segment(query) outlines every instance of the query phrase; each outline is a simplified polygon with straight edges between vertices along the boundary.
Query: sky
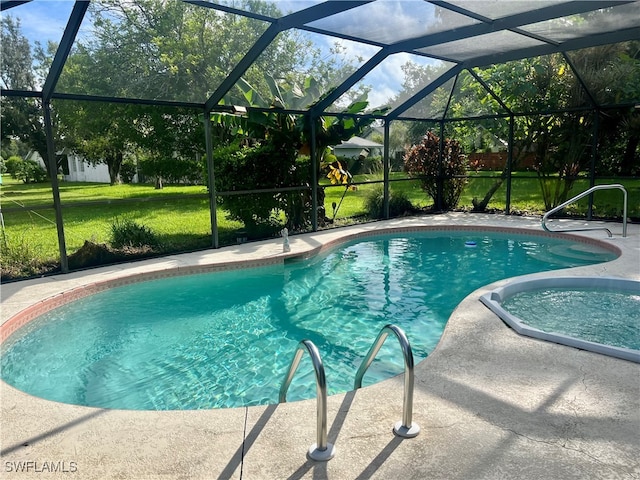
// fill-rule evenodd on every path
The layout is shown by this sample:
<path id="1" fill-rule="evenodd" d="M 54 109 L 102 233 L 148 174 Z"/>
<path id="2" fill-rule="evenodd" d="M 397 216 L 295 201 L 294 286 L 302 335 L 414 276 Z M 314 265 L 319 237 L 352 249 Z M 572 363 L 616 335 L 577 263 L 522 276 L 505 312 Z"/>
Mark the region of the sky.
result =
<path id="1" fill-rule="evenodd" d="M 32 42 L 39 41 L 44 44 L 48 40 L 53 40 L 58 42 L 61 38 L 67 21 L 73 7 L 74 1 L 56 1 L 48 0 L 46 1 L 39 0 L 1 12 L 3 16 L 8 15 L 19 18 L 21 22 L 21 28 L 24 35 Z"/>
<path id="2" fill-rule="evenodd" d="M 9 15 L 20 18 L 22 31 L 33 45 L 38 40 L 43 46 L 49 41 L 60 42 L 67 21 L 73 7 L 74 2 L 69 0 L 58 1 L 50 0 L 36 0 L 5 11 L 1 15 Z M 402 65 L 408 61 L 420 61 L 420 57 L 412 56 L 402 53 L 388 58 L 368 75 L 363 79 L 363 83 L 372 87 L 369 97 L 370 108 L 374 108 L 385 104 L 387 100 L 398 92 L 402 85 Z M 348 55 L 354 58 L 362 57 L 366 61 L 377 52 L 377 48 L 372 46 L 338 39 L 334 37 L 323 37 L 319 35 L 312 35 L 318 46 L 323 50 L 328 50 L 335 42 L 339 42 L 345 49 Z M 278 7 L 284 12 L 296 11 L 320 2 L 320 0 L 279 0 Z M 82 27 L 79 34 L 87 31 Z M 397 16 L 402 12 L 393 12 Z M 232 0 L 227 0 L 226 3 L 232 3 Z M 383 28 L 380 34 L 384 34 Z"/>

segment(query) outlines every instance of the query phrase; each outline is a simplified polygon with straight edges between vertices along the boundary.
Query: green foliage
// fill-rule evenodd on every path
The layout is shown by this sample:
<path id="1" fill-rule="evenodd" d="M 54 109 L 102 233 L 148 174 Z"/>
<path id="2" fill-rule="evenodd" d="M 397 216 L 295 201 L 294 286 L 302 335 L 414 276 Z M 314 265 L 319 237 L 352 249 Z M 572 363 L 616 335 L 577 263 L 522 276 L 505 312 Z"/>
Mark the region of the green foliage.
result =
<path id="1" fill-rule="evenodd" d="M 541 135 L 539 141 L 540 147 L 537 151 L 535 169 L 539 180 L 546 211 L 566 201 L 574 183 L 581 172 L 589 167 L 591 160 L 591 145 L 593 116 L 589 115 L 579 114 L 557 115 L 549 116 L 554 127 Z"/>
<path id="2" fill-rule="evenodd" d="M 43 258 L 41 247 L 28 230 L 25 230 L 16 235 L 6 235 L 3 230 L 1 247 L 2 255 L 1 272 L 3 281 L 34 276 L 51 269 L 56 262 L 50 258 Z"/>
<path id="3" fill-rule="evenodd" d="M 110 231 L 111 234 L 110 243 L 113 247 L 118 249 L 135 248 L 156 248 L 161 244 L 155 234 L 150 228 L 140 224 L 133 220 L 126 218 L 121 220 L 117 219 L 111 224 Z"/>
<path id="4" fill-rule="evenodd" d="M 7 139 L 3 138 L 0 147 L 0 154 L 5 160 L 12 156 L 18 156 L 23 158 L 30 152 L 30 147 L 18 139 L 12 138 Z"/>
<path id="5" fill-rule="evenodd" d="M 24 160 L 18 156 L 11 156 L 5 161 L 6 172 L 16 179 L 18 178 L 18 173 Z"/>
<path id="6" fill-rule="evenodd" d="M 380 184 L 372 190 L 368 191 L 365 198 L 365 207 L 368 217 L 375 219 L 380 219 L 384 218 L 384 192 L 383 188 Z M 404 191 L 389 189 L 389 217 L 396 217 L 404 215 L 413 211 L 414 209 L 410 200 Z"/>
<path id="7" fill-rule="evenodd" d="M 618 109 L 607 112 L 607 122 L 603 122 L 599 131 L 598 156 L 600 161 L 596 166 L 596 174 L 603 175 L 640 176 L 640 110 L 634 109 Z"/>
<path id="8" fill-rule="evenodd" d="M 450 102 L 450 117 L 457 118 L 504 112 L 504 108 L 492 96 L 498 97 L 512 112 L 534 112 L 527 115 L 515 115 L 513 124 L 514 130 L 513 155 L 510 170 L 516 172 L 519 163 L 533 152 L 538 159 L 541 175 L 540 185 L 549 206 L 560 203 L 571 186 L 571 173 L 587 157 L 579 152 L 592 141 L 584 138 L 593 135 L 593 120 L 584 121 L 578 125 L 570 115 L 559 121 L 557 116 L 543 113 L 571 109 L 590 108 L 594 98 L 597 104 L 615 104 L 635 101 L 640 93 L 640 62 L 637 42 L 622 42 L 614 44 L 578 50 L 570 53 L 571 67 L 563 55 L 557 54 L 534 57 L 473 70 L 490 87 L 490 91 L 464 71 L 458 78 L 458 90 L 449 101 L 449 92 L 442 96 L 441 103 Z M 626 123 L 633 115 L 633 109 L 611 109 L 598 115 L 598 155 L 602 160 L 598 173 L 631 175 L 640 158 L 638 124 Z M 503 119 L 488 119 L 451 123 L 449 134 L 474 150 L 509 140 L 509 122 Z M 506 177 L 506 170 L 474 203 L 474 209 L 481 211 L 486 208 L 493 194 L 500 189 Z M 549 177 L 557 174 L 562 178 L 558 181 Z M 580 80 L 573 72 L 574 67 L 579 74 Z M 582 85 L 588 86 L 589 96 Z M 570 155 L 561 155 L 562 150 Z"/>
<path id="9" fill-rule="evenodd" d="M 14 178 L 22 180 L 25 183 L 44 183 L 47 179 L 47 174 L 40 164 L 33 160 L 25 160 L 18 163 Z"/>
<path id="10" fill-rule="evenodd" d="M 46 146 L 46 138 L 43 126 L 43 115 L 40 98 L 8 97 L 2 96 L 0 100 L 0 123 L 2 127 L 0 131 L 0 138 L 3 144 L 10 140 L 19 140 L 40 154 L 46 165 L 48 161 Z M 21 33 L 20 19 L 15 20 L 11 15 L 3 16 L 0 40 L 2 47 L 2 55 L 0 55 L 0 75 L 3 88 L 19 90 L 34 90 L 41 79 L 37 79 L 34 67 L 34 58 L 29 39 Z M 42 49 L 37 45 L 36 50 Z"/>
<path id="11" fill-rule="evenodd" d="M 136 106 L 124 105 L 116 103 L 111 104 L 99 102 L 65 101 L 56 103 L 56 109 L 59 113 L 61 126 L 68 138 L 67 143 L 73 151 L 80 154 L 88 161 L 93 164 L 103 163 L 107 165 L 112 185 L 121 183 L 120 173 L 126 150 L 132 144 L 135 137 L 136 111 Z"/>
<path id="12" fill-rule="evenodd" d="M 198 157 L 205 154 L 204 130 L 202 121 L 195 112 L 184 109 L 155 107 L 138 108 L 137 116 L 135 120 L 136 131 L 131 140 L 143 151 L 143 159 L 152 160 L 151 172 L 145 171 L 145 175 L 160 177 L 171 183 L 202 183 L 203 176 L 201 175 Z"/>
<path id="13" fill-rule="evenodd" d="M 248 148 L 237 143 L 217 148 L 214 152 L 213 157 L 215 167 L 216 191 L 221 192 L 292 187 L 303 186 L 309 172 L 309 158 L 297 159 L 297 150 L 291 145 L 266 142 Z M 307 223 L 311 204 L 309 191 L 302 192 L 235 194 L 221 196 L 221 205 L 230 212 L 230 218 L 243 222 L 249 236 L 255 238 L 266 235 L 273 235 L 283 226 L 280 219 L 280 212 L 284 212 L 288 228 L 294 230 L 304 228 Z"/>
<path id="14" fill-rule="evenodd" d="M 135 163 L 131 161 L 124 160 L 121 168 L 120 173 L 122 181 L 127 184 L 132 183 L 133 180 L 137 172 L 137 167 Z"/>
<path id="15" fill-rule="evenodd" d="M 455 177 L 466 175 L 466 159 L 458 142 L 451 139 L 445 139 L 443 143 L 442 160 L 442 165 L 440 165 L 440 139 L 431 132 L 427 132 L 424 136 L 421 143 L 410 148 L 404 156 L 405 169 L 411 177 L 420 178 L 423 190 L 437 203 L 438 194 L 440 187 L 439 182 L 442 186 L 442 202 L 441 209 L 450 210 L 456 207 L 467 180 Z"/>
<path id="16" fill-rule="evenodd" d="M 348 170 L 352 175 L 369 174 L 378 174 L 383 172 L 383 158 L 380 156 L 372 156 L 352 158 L 342 157 L 343 156 L 337 158 L 342 164 L 348 166 Z"/>
<path id="17" fill-rule="evenodd" d="M 257 141 L 277 151 L 289 153 L 279 155 L 279 163 L 275 167 L 268 161 L 256 163 L 254 172 L 248 173 L 249 178 L 257 174 L 256 182 L 263 178 L 273 178 L 273 172 L 285 169 L 289 172 L 300 171 L 296 166 L 296 153 L 311 153 L 312 126 L 308 116 L 285 113 L 282 108 L 306 108 L 317 95 L 318 82 L 308 76 L 302 84 L 292 81 L 276 81 L 272 75 L 264 75 L 264 79 L 269 88 L 271 97 L 269 101 L 244 79 L 238 82 L 238 86 L 247 102 L 253 106 L 270 109 L 266 110 L 249 109 L 245 116 L 215 113 L 209 119 L 226 134 L 234 133 L 248 143 Z M 329 169 L 328 174 L 335 173 L 330 165 L 335 169 L 335 162 L 324 162 L 323 158 L 329 147 L 360 133 L 374 121 L 372 117 L 363 118 L 356 116 L 365 111 L 368 101 L 360 99 L 350 105 L 342 113 L 347 116 L 328 116 L 315 118 L 315 164 Z M 297 195 L 293 200 L 289 194 L 275 194 L 275 203 L 281 203 L 286 206 L 287 226 L 294 229 L 302 228 L 310 223 L 311 204 L 306 194 Z M 308 184 L 310 169 L 304 169 L 304 174 L 283 183 L 293 186 Z M 319 216 L 322 222 L 325 218 L 324 197 L 324 190 L 318 189 Z M 372 114 L 383 114 L 388 109 L 379 109 Z M 245 189 L 260 188 L 257 183 Z M 273 206 L 274 202 L 266 202 L 267 206 Z M 350 175 L 345 172 L 341 179 Z M 345 171 L 342 165 L 339 170 Z M 243 217 L 249 217 L 246 212 Z"/>
<path id="18" fill-rule="evenodd" d="M 202 164 L 195 159 L 187 158 L 171 158 L 161 155 L 150 155 L 140 159 L 139 165 L 141 173 L 147 177 L 153 177 L 160 178 L 165 182 L 177 184 L 202 184 Z"/>

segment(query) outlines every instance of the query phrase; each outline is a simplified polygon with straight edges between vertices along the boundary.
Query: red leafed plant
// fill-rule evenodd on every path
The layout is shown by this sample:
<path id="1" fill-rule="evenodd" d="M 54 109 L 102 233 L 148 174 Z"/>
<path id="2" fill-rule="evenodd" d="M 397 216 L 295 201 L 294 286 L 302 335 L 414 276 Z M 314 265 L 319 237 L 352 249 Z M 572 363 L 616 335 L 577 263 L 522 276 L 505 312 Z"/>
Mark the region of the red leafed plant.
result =
<path id="1" fill-rule="evenodd" d="M 438 181 L 442 180 L 442 210 L 449 210 L 456 207 L 467 181 L 465 177 L 467 170 L 467 160 L 458 141 L 446 138 L 443 143 L 442 162 L 442 168 L 439 164 L 440 138 L 428 130 L 420 143 L 409 148 L 404 155 L 404 166 L 409 175 L 420 179 L 422 188 L 436 203 L 438 192 Z"/>

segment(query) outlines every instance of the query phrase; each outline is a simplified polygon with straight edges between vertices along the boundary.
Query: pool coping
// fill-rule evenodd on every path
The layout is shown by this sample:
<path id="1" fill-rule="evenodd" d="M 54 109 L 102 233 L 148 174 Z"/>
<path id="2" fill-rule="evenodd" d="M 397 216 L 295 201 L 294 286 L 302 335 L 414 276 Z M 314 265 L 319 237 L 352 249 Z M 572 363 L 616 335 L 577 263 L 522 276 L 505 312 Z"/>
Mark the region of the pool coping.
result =
<path id="1" fill-rule="evenodd" d="M 518 478 L 526 470 L 528 478 L 629 478 L 640 474 L 637 452 L 640 447 L 640 397 L 638 364 L 518 335 L 478 300 L 480 296 L 509 282 L 505 279 L 478 289 L 465 298 L 453 312 L 436 349 L 415 368 L 414 419 L 423 430 L 415 439 L 401 440 L 390 431 L 401 415 L 403 375 L 354 391 L 328 397 L 329 441 L 336 446 L 336 457 L 328 462 L 312 462 L 305 457 L 309 445 L 315 438 L 315 399 L 268 406 L 192 411 L 122 411 L 61 404 L 29 396 L 0 381 L 0 457 L 5 478 L 30 478 L 38 467 L 43 478 L 107 479 L 226 478 L 248 479 L 299 478 L 408 478 L 477 479 Z M 461 226 L 522 229 L 524 233 L 541 233 L 539 219 L 463 213 L 404 218 L 290 237 L 292 252 L 284 254 L 281 241 L 266 241 L 103 268 L 2 285 L 2 323 L 43 300 L 83 286 L 133 275 L 152 275 L 176 268 L 203 268 L 241 261 L 276 261 L 313 254 L 351 234 L 375 235 L 387 228 L 457 228 Z M 602 239 L 602 232 L 578 234 L 587 243 L 604 241 L 622 254 L 612 262 L 569 270 L 573 276 L 614 276 L 640 280 L 640 225 L 629 224 L 629 238 Z M 43 472 L 47 460 L 63 468 L 73 461 L 77 472 Z M 566 225 L 583 226 L 584 222 L 560 222 Z M 23 461 L 21 473 L 14 468 Z M 534 279 L 545 273 L 526 276 Z"/>
<path id="2" fill-rule="evenodd" d="M 553 331 L 549 332 L 528 325 L 525 321 L 503 308 L 502 303 L 508 298 L 516 294 L 539 289 L 562 288 L 595 288 L 612 289 L 640 293 L 640 281 L 615 277 L 570 276 L 552 277 L 529 279 L 518 279 L 511 281 L 506 285 L 480 296 L 480 301 L 497 315 L 519 334 L 572 347 L 626 360 L 640 364 L 640 351 L 628 348 L 608 345 L 570 336 L 562 333 Z"/>

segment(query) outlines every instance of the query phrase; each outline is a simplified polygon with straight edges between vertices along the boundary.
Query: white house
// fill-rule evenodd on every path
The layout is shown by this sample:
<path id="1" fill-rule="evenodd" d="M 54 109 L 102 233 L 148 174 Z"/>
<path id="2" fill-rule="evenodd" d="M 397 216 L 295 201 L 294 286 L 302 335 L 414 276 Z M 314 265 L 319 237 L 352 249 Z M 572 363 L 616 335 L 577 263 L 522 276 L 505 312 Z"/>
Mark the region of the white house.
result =
<path id="1" fill-rule="evenodd" d="M 65 152 L 68 164 L 68 170 L 63 168 L 64 173 L 63 176 L 64 181 L 75 182 L 85 182 L 110 183 L 110 178 L 107 164 L 99 163 L 94 165 L 87 161 L 80 155 Z"/>
<path id="2" fill-rule="evenodd" d="M 30 160 L 35 161 L 39 165 L 45 170 L 47 169 L 46 165 L 42 158 L 38 152 L 34 150 L 30 150 L 24 158 L 24 160 Z"/>
<path id="3" fill-rule="evenodd" d="M 81 156 L 70 152 L 65 149 L 56 153 L 56 156 L 61 156 L 66 157 L 67 162 L 65 165 L 64 158 L 62 164 L 62 177 L 63 181 L 74 182 L 85 182 L 110 183 L 110 178 L 108 168 L 106 164 L 99 164 L 93 165 Z M 46 170 L 46 165 L 39 153 L 33 150 L 26 155 L 25 160 L 32 160 L 38 163 L 42 168 Z"/>

